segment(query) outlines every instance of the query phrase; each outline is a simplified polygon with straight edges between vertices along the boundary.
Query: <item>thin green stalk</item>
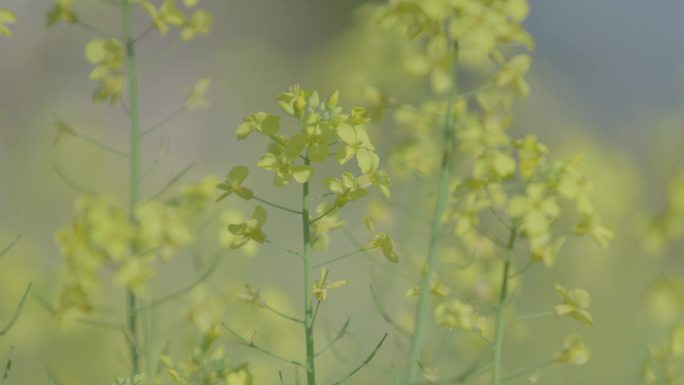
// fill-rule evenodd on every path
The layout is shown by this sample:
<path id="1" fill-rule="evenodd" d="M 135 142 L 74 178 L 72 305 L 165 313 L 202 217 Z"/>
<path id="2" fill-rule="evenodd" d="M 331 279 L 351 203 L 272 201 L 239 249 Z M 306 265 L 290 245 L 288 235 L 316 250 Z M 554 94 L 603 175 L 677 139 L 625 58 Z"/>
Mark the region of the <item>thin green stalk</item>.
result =
<path id="1" fill-rule="evenodd" d="M 22 237 L 21 234 L 19 234 L 6 246 L 1 250 L 0 251 L 0 257 L 4 256 L 4 255 L 10 251 L 21 238 Z"/>
<path id="2" fill-rule="evenodd" d="M 163 119 L 157 123 L 141 132 L 141 136 L 143 137 L 153 132 L 159 128 L 163 126 L 172 120 L 180 114 L 187 110 L 184 105 L 178 108 L 173 112 Z"/>
<path id="3" fill-rule="evenodd" d="M 281 251 L 303 258 L 303 254 L 302 254 L 298 252 L 276 244 L 266 239 L 265 243 L 268 244 Z"/>
<path id="4" fill-rule="evenodd" d="M 137 328 L 137 299 L 134 293 L 129 291 L 127 294 L 128 308 L 128 332 L 130 340 L 130 346 L 131 362 L 132 366 L 131 370 L 133 375 L 138 374 L 140 365 L 139 346 Z"/>
<path id="5" fill-rule="evenodd" d="M 363 362 L 353 370 L 341 379 L 333 383 L 332 385 L 338 385 L 350 378 L 367 365 L 371 362 L 375 355 L 382 346 L 388 336 L 388 333 L 385 333 L 381 339 L 375 347 Z"/>
<path id="6" fill-rule="evenodd" d="M 346 258 L 357 254 L 362 253 L 367 250 L 366 248 L 363 248 L 349 252 L 337 257 L 332 258 L 328 260 L 318 263 L 313 266 L 314 268 L 318 268 L 328 264 L 330 264 Z"/>
<path id="7" fill-rule="evenodd" d="M 194 163 L 191 163 L 188 165 L 178 173 L 174 176 L 156 193 L 152 196 L 152 200 L 158 198 L 180 181 L 191 169 L 194 165 Z"/>
<path id="8" fill-rule="evenodd" d="M 130 110 L 130 188 L 129 213 L 132 219 L 135 207 L 139 201 L 140 193 L 140 159 L 141 155 L 140 134 L 140 118 L 138 94 L 138 73 L 135 58 L 135 47 L 132 30 L 132 12 L 130 0 L 121 0 L 124 44 L 126 48 L 128 73 L 128 83 Z M 128 327 L 130 335 L 130 350 L 133 375 L 138 374 L 140 366 L 139 345 L 137 327 L 138 323 L 137 310 L 138 306 L 136 295 L 131 291 L 127 292 L 128 309 Z"/>
<path id="9" fill-rule="evenodd" d="M 303 212 L 297 210 L 291 209 L 281 205 L 277 204 L 274 203 L 254 195 L 251 198 L 265 204 L 281 210 L 284 211 L 289 212 L 293 214 L 301 215 L 302 213 Z"/>
<path id="10" fill-rule="evenodd" d="M 4 371 L 4 372 L 1 379 L 0 377 L 0 385 L 4 385 L 9 377 L 10 372 L 12 367 L 12 358 L 14 350 L 14 346 L 11 346 L 5 366 Z"/>
<path id="11" fill-rule="evenodd" d="M 32 283 L 29 283 L 26 288 L 16 308 L 14 313 L 8 322 L 5 327 L 0 330 L 0 336 L 2 336 L 9 332 L 16 322 L 21 314 L 23 308 L 25 304 L 32 287 Z"/>
<path id="12" fill-rule="evenodd" d="M 277 354 L 270 351 L 259 346 L 255 344 L 253 340 L 248 340 L 232 329 L 224 323 L 221 325 L 231 334 L 242 344 L 262 353 L 267 355 L 278 360 L 291 364 L 297 367 L 303 367 L 304 365 L 299 362 Z"/>
<path id="13" fill-rule="evenodd" d="M 391 317 L 385 310 L 375 290 L 371 284 L 370 289 L 373 300 L 377 310 L 386 322 L 396 329 L 399 334 L 408 339 L 411 339 L 411 332 L 409 331 Z"/>
<path id="14" fill-rule="evenodd" d="M 508 300 L 509 273 L 511 262 L 510 258 L 516 243 L 517 235 L 517 228 L 514 224 L 511 229 L 504 259 L 504 266 L 502 276 L 502 282 L 497 313 L 496 325 L 494 343 L 492 374 L 491 385 L 500 385 L 501 383 L 503 341 L 506 323 L 505 314 L 506 304 Z"/>
<path id="15" fill-rule="evenodd" d="M 75 191 L 82 194 L 92 194 L 93 190 L 88 189 L 81 186 L 65 173 L 57 162 L 56 160 L 56 156 L 53 154 L 51 161 L 51 164 L 56 175 L 68 186 Z"/>
<path id="16" fill-rule="evenodd" d="M 349 317 L 345 322 L 340 330 L 334 338 L 330 340 L 326 346 L 321 350 L 317 353 L 314 355 L 318 356 L 324 353 L 330 348 L 338 341 L 347 334 L 347 329 L 350 323 L 351 319 L 351 317 Z"/>
<path id="17" fill-rule="evenodd" d="M 515 374 L 509 376 L 503 379 L 504 382 L 513 380 L 514 379 L 524 376 L 532 372 L 539 370 L 544 370 L 554 363 L 554 361 L 552 360 L 548 360 L 530 367 L 519 372 Z"/>
<path id="18" fill-rule="evenodd" d="M 81 27 L 91 31 L 105 38 L 111 38 L 112 34 L 101 30 L 94 26 L 85 22 L 78 20 L 74 23 Z"/>
<path id="19" fill-rule="evenodd" d="M 314 328 L 313 289 L 313 273 L 310 242 L 311 231 L 308 205 L 309 197 L 309 182 L 307 181 L 302 188 L 302 207 L 301 212 L 303 236 L 303 251 L 302 255 L 304 272 L 305 329 L 305 331 L 307 385 L 315 385 L 316 381 L 315 372 Z M 305 165 L 309 166 L 310 162 L 307 155 L 305 158 Z"/>
<path id="20" fill-rule="evenodd" d="M 511 323 L 532 319 L 546 317 L 550 316 L 554 316 L 557 314 L 556 313 L 552 311 L 550 312 L 546 312 L 530 314 L 527 314 L 519 316 L 513 318 L 508 321 L 509 325 Z M 512 275 L 511 277 L 508 278 L 512 278 Z"/>
<path id="21" fill-rule="evenodd" d="M 108 145 L 97 140 L 87 135 L 80 133 L 76 133 L 76 137 L 94 146 L 122 157 L 128 157 L 127 153 L 116 148 Z"/>
<path id="22" fill-rule="evenodd" d="M 223 256 L 222 250 L 218 250 L 214 255 L 212 263 L 207 270 L 192 283 L 174 292 L 168 294 L 158 299 L 152 300 L 147 304 L 139 307 L 135 311 L 151 311 L 155 308 L 187 293 L 208 279 L 212 275 L 219 265 Z"/>
<path id="23" fill-rule="evenodd" d="M 161 63 L 169 56 L 182 46 L 183 41 L 179 39 L 172 44 L 153 61 L 145 66 L 144 67 L 141 72 L 145 72 L 149 71 L 154 68 Z M 126 3 L 130 3 L 130 0 L 122 0 Z M 131 39 L 131 43 L 135 41 L 134 39 Z"/>
<path id="24" fill-rule="evenodd" d="M 334 206 L 327 210 L 323 213 L 310 221 L 310 223 L 314 223 L 321 219 L 322 219 L 337 209 L 337 207 L 335 204 Z"/>
<path id="25" fill-rule="evenodd" d="M 430 282 L 432 274 L 436 270 L 437 258 L 439 253 L 443 226 L 443 216 L 446 208 L 449 195 L 449 186 L 452 170 L 452 158 L 455 145 L 455 126 L 453 109 L 457 95 L 457 87 L 455 83 L 448 101 L 448 105 L 443 128 L 443 147 L 441 167 L 438 178 L 437 195 L 432 218 L 429 243 L 426 261 L 426 271 L 421 281 L 418 302 L 416 307 L 414 329 L 412 335 L 405 372 L 404 380 L 406 384 L 413 384 L 417 380 L 419 369 L 419 360 L 424 343 L 426 323 L 428 319 L 428 311 L 430 296 Z M 454 64 L 454 74 L 456 71 L 456 64 Z"/>
<path id="26" fill-rule="evenodd" d="M 304 324 L 304 321 L 288 315 L 274 308 L 267 304 L 264 304 L 262 307 L 267 310 L 281 317 L 297 323 Z"/>

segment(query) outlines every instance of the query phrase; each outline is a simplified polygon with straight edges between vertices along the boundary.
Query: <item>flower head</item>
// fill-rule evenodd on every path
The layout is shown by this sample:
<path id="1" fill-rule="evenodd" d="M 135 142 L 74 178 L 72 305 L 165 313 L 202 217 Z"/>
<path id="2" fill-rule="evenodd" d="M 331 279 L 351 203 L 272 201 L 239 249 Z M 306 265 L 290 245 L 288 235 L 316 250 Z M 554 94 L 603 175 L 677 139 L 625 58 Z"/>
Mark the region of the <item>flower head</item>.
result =
<path id="1" fill-rule="evenodd" d="M 554 356 L 553 361 L 560 364 L 583 365 L 587 363 L 589 359 L 589 352 L 588 350 L 578 335 L 572 335 L 565 338 L 561 350 Z"/>
<path id="2" fill-rule="evenodd" d="M 253 194 L 252 190 L 242 186 L 242 184 L 249 174 L 249 170 L 243 166 L 234 166 L 228 174 L 224 182 L 218 185 L 218 188 L 225 192 L 216 200 L 219 201 L 226 198 L 234 193 L 238 196 L 246 200 L 252 199 Z"/>
<path id="3" fill-rule="evenodd" d="M 252 219 L 242 223 L 229 225 L 228 229 L 230 233 L 236 236 L 235 240 L 230 245 L 231 248 L 240 248 L 250 241 L 254 241 L 258 243 L 262 243 L 267 240 L 266 234 L 261 229 L 267 218 L 267 214 L 263 207 L 257 205 L 254 210 L 252 215 Z"/>
<path id="4" fill-rule="evenodd" d="M 314 284 L 313 291 L 314 295 L 318 301 L 322 301 L 327 300 L 328 290 L 335 289 L 346 285 L 350 282 L 347 280 L 340 280 L 331 282 L 327 280 L 329 269 L 323 267 L 320 271 L 319 278 Z"/>
<path id="5" fill-rule="evenodd" d="M 340 179 L 336 178 L 326 178 L 324 182 L 327 188 L 332 192 L 336 194 L 335 204 L 339 207 L 343 207 L 346 203 L 357 200 L 367 195 L 367 190 L 361 186 L 357 178 L 350 172 L 345 172 Z"/>
<path id="6" fill-rule="evenodd" d="M 582 323 L 590 326 L 594 324 L 593 318 L 587 309 L 590 304 L 590 295 L 585 289 L 578 289 L 568 290 L 559 285 L 555 285 L 555 289 L 562 298 L 562 302 L 555 307 L 555 313 L 559 316 L 568 315 Z"/>
<path id="7" fill-rule="evenodd" d="M 399 258 L 395 250 L 392 239 L 387 233 L 383 232 L 375 232 L 375 230 L 372 221 L 369 217 L 365 217 L 364 222 L 368 229 L 373 235 L 373 239 L 366 243 L 366 247 L 370 249 L 379 248 L 382 252 L 383 256 L 390 262 L 394 263 L 398 262 Z"/>

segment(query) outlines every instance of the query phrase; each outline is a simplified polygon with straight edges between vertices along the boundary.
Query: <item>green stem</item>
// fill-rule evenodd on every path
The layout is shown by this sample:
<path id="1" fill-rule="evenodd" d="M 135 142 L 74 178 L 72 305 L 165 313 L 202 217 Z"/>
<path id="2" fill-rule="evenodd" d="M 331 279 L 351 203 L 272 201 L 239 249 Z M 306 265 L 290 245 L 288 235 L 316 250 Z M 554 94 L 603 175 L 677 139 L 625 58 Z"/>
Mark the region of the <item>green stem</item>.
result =
<path id="1" fill-rule="evenodd" d="M 128 330 L 130 341 L 130 347 L 131 361 L 132 367 L 131 369 L 133 376 L 139 373 L 140 360 L 137 327 L 137 299 L 134 293 L 129 291 L 127 294 L 128 306 Z"/>
<path id="2" fill-rule="evenodd" d="M 29 283 L 17 306 L 13 315 L 10 319 L 7 324 L 0 332 L 0 336 L 2 336 L 9 332 L 21 314 L 24 305 L 32 287 L 32 283 Z"/>
<path id="3" fill-rule="evenodd" d="M 334 205 L 333 206 L 317 217 L 311 220 L 310 223 L 314 223 L 322 219 L 337 209 L 337 207 L 338 206 Z"/>
<path id="4" fill-rule="evenodd" d="M 525 320 L 538 318 L 551 316 L 555 316 L 557 314 L 554 312 L 544 312 L 540 313 L 529 314 L 518 316 L 513 318 L 508 321 L 509 324 L 512 323 Z"/>
<path id="5" fill-rule="evenodd" d="M 63 171 L 61 167 L 57 162 L 55 154 L 53 155 L 51 161 L 52 166 L 55 173 L 65 184 L 75 191 L 82 194 L 91 194 L 94 192 L 91 190 L 83 187 L 76 182 Z"/>
<path id="6" fill-rule="evenodd" d="M 6 246 L 1 250 L 0 251 L 0 257 L 4 256 L 5 254 L 11 250 L 14 246 L 21 238 L 22 237 L 21 234 L 19 234 Z"/>
<path id="7" fill-rule="evenodd" d="M 263 308 L 281 317 L 297 323 L 304 324 L 304 321 L 288 315 L 274 308 L 267 304 L 263 304 Z"/>
<path id="8" fill-rule="evenodd" d="M 276 244 L 268 240 L 265 240 L 265 243 L 270 245 L 279 250 L 299 257 L 301 258 L 304 255 L 298 252 Z"/>
<path id="9" fill-rule="evenodd" d="M 147 65 L 145 65 L 141 72 L 146 72 L 154 68 L 165 60 L 165 59 L 182 46 L 182 41 L 179 39 L 170 46 L 151 63 Z M 130 2 L 130 0 L 124 0 L 124 2 Z M 135 40 L 131 38 L 131 42 L 135 42 Z"/>
<path id="10" fill-rule="evenodd" d="M 141 137 L 143 137 L 153 132 L 166 124 L 182 113 L 187 111 L 186 110 L 185 105 L 181 106 L 168 116 L 157 123 L 141 132 Z"/>
<path id="11" fill-rule="evenodd" d="M 228 327 L 224 322 L 223 327 L 231 334 L 242 344 L 271 357 L 279 360 L 293 365 L 297 367 L 303 367 L 304 365 L 299 362 L 277 354 L 270 351 L 259 346 L 255 344 L 252 336 L 252 340 L 248 340 L 232 329 Z"/>
<path id="12" fill-rule="evenodd" d="M 304 278 L 305 326 L 306 365 L 307 377 L 307 385 L 315 385 L 316 381 L 315 374 L 314 328 L 313 291 L 313 271 L 311 254 L 310 249 L 310 238 L 311 234 L 308 204 L 309 198 L 309 182 L 305 182 L 302 188 L 302 207 L 301 212 L 303 236 L 303 251 L 302 255 L 304 271 Z M 307 155 L 304 164 L 308 166 L 310 162 Z"/>
<path id="13" fill-rule="evenodd" d="M 140 119 L 138 93 L 138 73 L 135 58 L 134 42 L 132 30 L 132 12 L 130 0 L 121 0 L 122 9 L 123 35 L 127 56 L 129 98 L 130 108 L 130 185 L 129 214 L 134 221 L 134 210 L 139 200 L 140 192 L 140 156 L 141 152 L 140 137 Z M 140 363 L 137 329 L 138 320 L 137 313 L 137 299 L 135 294 L 129 291 L 127 295 L 128 307 L 128 327 L 130 335 L 130 350 L 133 375 L 139 373 Z"/>
<path id="14" fill-rule="evenodd" d="M 333 383 L 332 385 L 338 385 L 355 375 L 359 371 L 371 362 L 375 355 L 382 346 L 388 336 L 388 333 L 385 333 L 381 339 L 375 347 L 363 362 L 353 370 L 341 379 Z"/>
<path id="15" fill-rule="evenodd" d="M 318 263 L 313 266 L 314 268 L 318 268 L 338 261 L 346 258 L 363 252 L 367 250 L 366 248 L 360 248 L 362 249 L 355 250 L 351 252 L 349 252 L 340 256 L 329 259 L 329 260 Z"/>
<path id="16" fill-rule="evenodd" d="M 411 338 L 411 332 L 405 328 L 399 323 L 394 320 L 385 310 L 373 286 L 370 286 L 373 301 L 378 311 L 385 321 L 393 327 L 403 336 L 409 339 Z"/>
<path id="17" fill-rule="evenodd" d="M 526 375 L 532 372 L 539 370 L 543 370 L 547 368 L 554 363 L 551 359 L 550 361 L 545 361 L 528 368 L 517 373 L 509 376 L 503 379 L 504 382 L 512 380 Z"/>
<path id="18" fill-rule="evenodd" d="M 253 194 L 252 199 L 253 199 L 270 206 L 293 214 L 301 215 L 302 213 L 303 212 L 297 210 L 291 209 L 286 207 L 269 201 L 254 195 Z"/>
<path id="19" fill-rule="evenodd" d="M 0 377 L 0 385 L 4 385 L 9 377 L 10 372 L 12 367 L 12 358 L 14 350 L 14 346 L 11 346 L 5 366 L 4 371 L 4 372 L 1 379 Z"/>
<path id="20" fill-rule="evenodd" d="M 330 348 L 338 341 L 347 334 L 346 332 L 350 322 L 351 318 L 347 318 L 347 319 L 340 330 L 334 338 L 328 342 L 328 344 L 321 350 L 317 353 L 316 352 L 316 356 L 318 356 L 324 353 Z"/>
<path id="21" fill-rule="evenodd" d="M 94 26 L 85 22 L 79 20 L 75 22 L 76 25 L 91 31 L 105 38 L 111 38 L 112 34 L 106 32 L 101 30 Z"/>
<path id="22" fill-rule="evenodd" d="M 119 156 L 124 157 L 128 157 L 127 153 L 116 148 L 108 145 L 81 133 L 76 133 L 76 137 L 94 146 L 112 153 Z"/>
<path id="23" fill-rule="evenodd" d="M 152 199 L 156 199 L 163 195 L 167 191 L 181 180 L 191 169 L 194 165 L 194 163 L 191 163 L 188 165 L 178 173 L 174 176 L 156 193 L 152 197 Z"/>
<path id="24" fill-rule="evenodd" d="M 419 361 L 425 337 L 425 324 L 428 320 L 428 311 L 430 296 L 430 281 L 433 273 L 436 269 L 443 227 L 443 215 L 446 208 L 449 195 L 449 186 L 452 170 L 452 159 L 455 142 L 454 106 L 457 95 L 457 87 L 455 83 L 449 97 L 443 130 L 443 147 L 441 167 L 438 178 L 437 195 L 432 217 L 430 235 L 426 263 L 426 270 L 421 280 L 419 296 L 415 314 L 415 322 L 409 349 L 408 358 L 406 365 L 404 380 L 406 384 L 412 384 L 417 381 L 419 370 Z M 456 64 L 454 64 L 454 74 L 456 71 Z"/>
<path id="25" fill-rule="evenodd" d="M 511 228 L 504 259 L 504 266 L 502 276 L 502 282 L 497 313 L 496 325 L 494 343 L 492 378 L 491 385 L 500 385 L 501 381 L 501 370 L 503 343 L 506 322 L 505 317 L 505 311 L 508 298 L 509 273 L 511 262 L 510 258 L 516 242 L 517 236 L 517 229 L 515 225 Z"/>

